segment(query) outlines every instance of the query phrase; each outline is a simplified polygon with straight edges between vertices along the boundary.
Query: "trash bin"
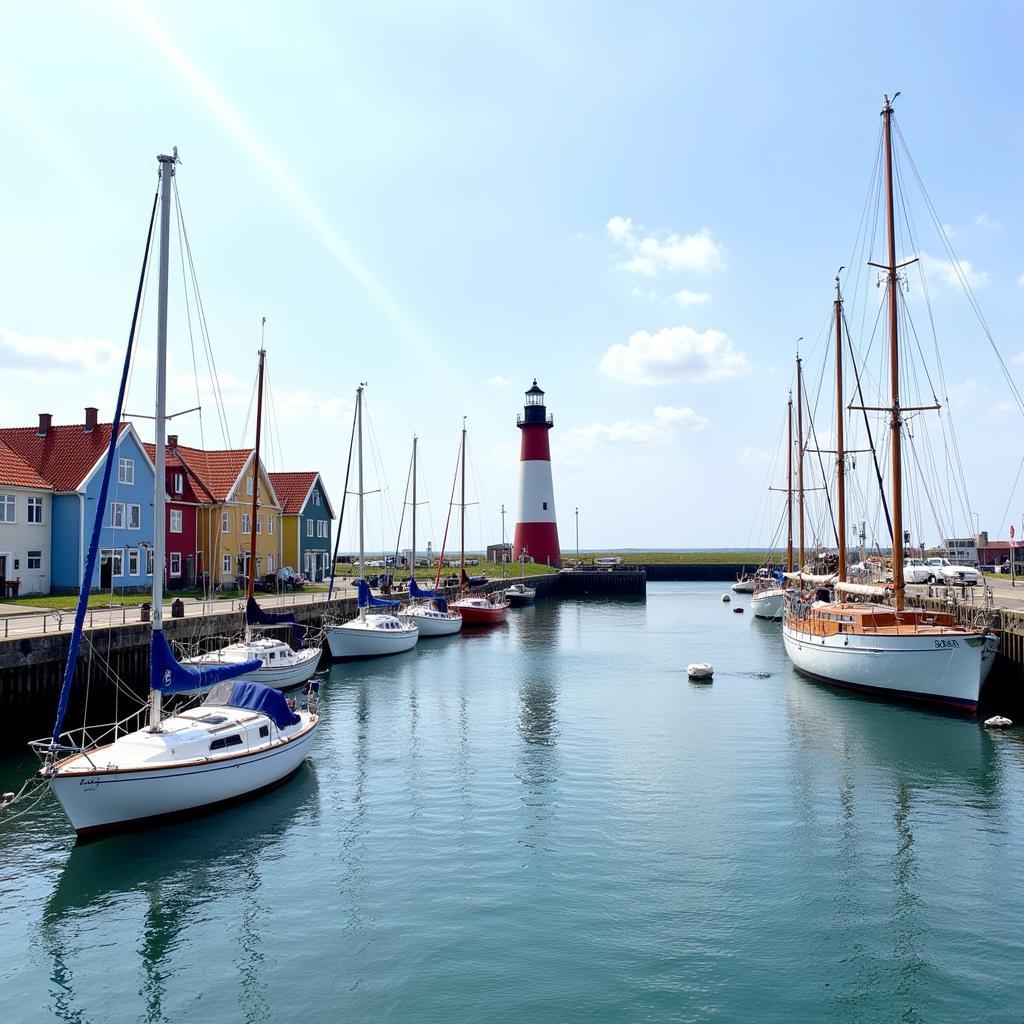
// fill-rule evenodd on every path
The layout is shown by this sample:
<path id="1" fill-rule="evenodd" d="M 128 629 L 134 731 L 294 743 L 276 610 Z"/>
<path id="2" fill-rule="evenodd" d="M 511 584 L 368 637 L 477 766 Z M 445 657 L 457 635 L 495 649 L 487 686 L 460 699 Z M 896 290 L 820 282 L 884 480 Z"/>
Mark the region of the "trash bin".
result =
<path id="1" fill-rule="evenodd" d="M 185 614 L 184 605 L 182 600 L 179 598 L 173 601 L 171 605 L 171 618 L 183 618 Z"/>
<path id="2" fill-rule="evenodd" d="M 141 605 L 141 614 L 140 621 L 144 623 L 151 621 L 151 605 L 148 601 Z"/>

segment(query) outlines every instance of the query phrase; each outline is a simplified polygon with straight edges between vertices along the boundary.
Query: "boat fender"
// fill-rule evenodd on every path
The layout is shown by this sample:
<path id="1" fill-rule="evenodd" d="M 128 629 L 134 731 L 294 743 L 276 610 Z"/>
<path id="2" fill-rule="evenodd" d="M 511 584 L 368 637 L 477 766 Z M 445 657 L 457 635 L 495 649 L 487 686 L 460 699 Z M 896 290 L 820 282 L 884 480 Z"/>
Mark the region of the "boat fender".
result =
<path id="1" fill-rule="evenodd" d="M 733 613 L 740 614 L 744 613 L 744 608 L 740 606 L 739 606 L 732 609 Z"/>
<path id="2" fill-rule="evenodd" d="M 984 727 L 995 728 L 1003 728 L 1012 726 L 1012 720 L 1003 716 L 997 715 L 987 719 L 984 723 Z"/>
<path id="3" fill-rule="evenodd" d="M 727 594 L 723 594 L 721 599 L 723 603 L 730 603 L 731 599 L 729 595 Z"/>

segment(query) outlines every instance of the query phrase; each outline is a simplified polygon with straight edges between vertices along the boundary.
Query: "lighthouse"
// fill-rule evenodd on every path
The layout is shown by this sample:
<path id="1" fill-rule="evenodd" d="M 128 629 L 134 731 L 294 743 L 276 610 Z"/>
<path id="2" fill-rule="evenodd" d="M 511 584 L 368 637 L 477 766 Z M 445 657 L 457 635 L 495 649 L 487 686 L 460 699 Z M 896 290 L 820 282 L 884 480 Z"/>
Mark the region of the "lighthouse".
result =
<path id="1" fill-rule="evenodd" d="M 553 418 L 546 413 L 543 393 L 535 379 L 531 388 L 526 392 L 523 415 L 517 417 L 517 425 L 521 432 L 519 503 L 514 537 L 512 558 L 517 561 L 523 554 L 541 564 L 560 565 L 560 552 L 554 502 L 548 433 L 553 426 Z"/>

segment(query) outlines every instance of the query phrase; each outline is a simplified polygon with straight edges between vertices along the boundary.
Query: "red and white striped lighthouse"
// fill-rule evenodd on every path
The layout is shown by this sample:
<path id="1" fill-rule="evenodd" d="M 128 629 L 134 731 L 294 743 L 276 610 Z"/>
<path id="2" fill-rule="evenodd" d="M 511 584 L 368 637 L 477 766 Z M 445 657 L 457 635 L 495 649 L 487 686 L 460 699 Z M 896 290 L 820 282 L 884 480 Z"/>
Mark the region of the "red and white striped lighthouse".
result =
<path id="1" fill-rule="evenodd" d="M 521 441 L 519 501 L 512 556 L 515 561 L 523 554 L 541 564 L 560 566 L 560 553 L 553 493 L 548 432 L 553 426 L 553 418 L 547 415 L 544 400 L 544 392 L 539 388 L 535 379 L 532 386 L 525 394 L 524 414 L 517 417 L 517 425 L 522 432 Z"/>

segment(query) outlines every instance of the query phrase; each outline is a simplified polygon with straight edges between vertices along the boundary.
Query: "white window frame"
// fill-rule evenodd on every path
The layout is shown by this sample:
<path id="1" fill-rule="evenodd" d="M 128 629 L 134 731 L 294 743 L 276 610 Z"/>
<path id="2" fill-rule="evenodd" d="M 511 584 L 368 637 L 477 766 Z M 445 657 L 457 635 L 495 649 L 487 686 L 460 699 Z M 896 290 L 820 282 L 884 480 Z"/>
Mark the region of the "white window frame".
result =
<path id="1" fill-rule="evenodd" d="M 229 527 L 229 513 L 226 511 L 222 511 L 222 528 L 221 533 L 226 534 L 230 532 Z"/>
<path id="2" fill-rule="evenodd" d="M 253 493 L 253 478 L 251 475 L 246 478 L 246 494 L 251 497 Z"/>
<path id="3" fill-rule="evenodd" d="M 134 485 L 134 469 L 135 463 L 133 458 L 120 457 L 118 464 L 118 483 L 125 485 Z"/>
<path id="4" fill-rule="evenodd" d="M 0 523 L 9 524 L 16 524 L 16 494 L 0 494 Z"/>
<path id="5" fill-rule="evenodd" d="M 169 532 L 175 534 L 181 534 L 183 531 L 183 511 L 180 509 L 169 509 Z"/>
<path id="6" fill-rule="evenodd" d="M 272 554 L 267 554 L 267 572 L 269 573 L 274 571 L 274 558 Z"/>
<path id="7" fill-rule="evenodd" d="M 139 552 L 137 548 L 132 548 L 128 550 L 128 576 L 137 577 L 140 575 L 140 563 Z"/>
<path id="8" fill-rule="evenodd" d="M 306 532 L 307 538 L 312 538 L 314 535 L 314 519 L 307 519 L 306 527 L 307 526 Z"/>
<path id="9" fill-rule="evenodd" d="M 169 557 L 170 565 L 169 573 L 172 578 L 180 578 L 182 566 L 181 552 L 171 552 Z"/>
<path id="10" fill-rule="evenodd" d="M 184 480 L 182 472 L 175 472 L 173 478 L 174 492 L 178 494 L 183 493 L 183 486 Z"/>
<path id="11" fill-rule="evenodd" d="M 101 559 L 105 554 L 111 562 L 112 568 L 111 575 L 112 579 L 115 578 L 123 577 L 123 549 L 118 547 L 101 549 Z"/>
<path id="12" fill-rule="evenodd" d="M 318 490 L 314 489 L 312 493 L 312 504 L 315 506 L 320 506 L 320 495 Z"/>
<path id="13" fill-rule="evenodd" d="M 245 536 L 249 535 L 251 526 L 250 517 L 250 513 L 242 513 L 241 518 L 241 531 L 244 537 Z"/>
<path id="14" fill-rule="evenodd" d="M 152 578 L 154 569 L 154 561 L 155 555 L 153 547 L 147 547 L 146 552 L 147 556 L 146 561 L 146 575 Z"/>
<path id="15" fill-rule="evenodd" d="M 224 553 L 222 559 L 222 574 L 230 576 L 232 574 L 233 566 L 233 556 L 229 553 Z"/>
<path id="16" fill-rule="evenodd" d="M 255 520 L 256 526 L 256 531 L 257 535 L 262 535 L 262 521 L 261 516 L 257 515 Z"/>
<path id="17" fill-rule="evenodd" d="M 141 505 L 134 503 L 129 503 L 125 506 L 126 510 L 126 515 L 127 529 L 134 530 L 141 530 Z"/>
<path id="18" fill-rule="evenodd" d="M 110 506 L 111 511 L 110 520 L 110 526 L 115 529 L 124 529 L 126 504 L 122 502 L 112 502 Z"/>
<path id="19" fill-rule="evenodd" d="M 274 535 L 274 515 L 267 516 L 267 531 L 268 535 Z"/>
<path id="20" fill-rule="evenodd" d="M 42 497 L 30 496 L 27 500 L 27 522 L 33 524 L 39 525 L 43 524 L 43 509 L 44 503 Z M 36 512 L 36 517 L 32 514 Z"/>
<path id="21" fill-rule="evenodd" d="M 41 571 L 42 567 L 42 550 L 37 551 L 29 550 L 26 554 L 26 566 L 27 570 Z M 33 560 L 36 563 L 33 566 Z"/>

